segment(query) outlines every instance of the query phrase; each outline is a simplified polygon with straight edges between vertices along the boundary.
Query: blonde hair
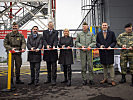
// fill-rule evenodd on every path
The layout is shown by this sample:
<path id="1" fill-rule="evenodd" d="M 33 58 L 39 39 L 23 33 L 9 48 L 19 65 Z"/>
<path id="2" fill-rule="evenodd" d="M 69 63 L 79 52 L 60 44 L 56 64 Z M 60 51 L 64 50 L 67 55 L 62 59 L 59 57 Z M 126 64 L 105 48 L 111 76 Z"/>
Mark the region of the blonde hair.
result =
<path id="1" fill-rule="evenodd" d="M 65 32 L 63 31 L 68 31 L 69 33 L 69 29 L 66 28 L 62 31 Z"/>

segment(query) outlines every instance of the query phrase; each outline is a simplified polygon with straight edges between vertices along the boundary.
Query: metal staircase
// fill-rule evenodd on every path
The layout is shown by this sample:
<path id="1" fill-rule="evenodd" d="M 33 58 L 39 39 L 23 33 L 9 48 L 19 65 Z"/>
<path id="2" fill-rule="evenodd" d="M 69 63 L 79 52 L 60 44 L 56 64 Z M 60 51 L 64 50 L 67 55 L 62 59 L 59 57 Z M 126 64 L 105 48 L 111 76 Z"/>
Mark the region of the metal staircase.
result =
<path id="1" fill-rule="evenodd" d="M 27 13 L 23 16 L 25 17 L 23 17 L 17 21 L 15 22 L 19 25 L 19 29 L 21 27 L 30 20 L 34 17 L 30 12 Z M 39 5 L 39 6 L 32 9 L 31 12 L 35 15 L 40 12 L 38 11 L 41 9 L 42 9 L 41 11 L 39 11 L 44 15 L 46 15 L 47 11 L 47 8 L 43 8 L 43 9 L 42 8 L 46 3 L 45 3 L 41 5 Z M 9 27 L 8 30 L 11 30 L 12 28 L 13 27 Z"/>

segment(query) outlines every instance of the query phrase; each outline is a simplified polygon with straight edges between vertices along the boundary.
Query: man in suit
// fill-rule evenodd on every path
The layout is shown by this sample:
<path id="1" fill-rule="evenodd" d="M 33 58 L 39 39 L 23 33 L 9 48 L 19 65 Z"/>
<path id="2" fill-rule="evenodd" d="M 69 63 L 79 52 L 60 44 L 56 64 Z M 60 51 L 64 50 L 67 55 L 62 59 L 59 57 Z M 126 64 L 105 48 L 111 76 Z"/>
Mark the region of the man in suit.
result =
<path id="1" fill-rule="evenodd" d="M 99 50 L 100 54 L 100 61 L 103 66 L 104 74 L 104 80 L 103 80 L 99 83 L 103 83 L 102 84 L 106 82 L 108 82 L 108 69 L 110 73 L 111 82 L 113 86 L 117 84 L 115 83 L 114 78 L 115 75 L 114 74 L 114 69 L 113 65 L 114 61 L 114 50 Z M 114 48 L 116 44 L 116 40 L 115 33 L 109 30 L 108 29 L 108 24 L 105 22 L 103 22 L 102 25 L 102 31 L 100 31 L 97 35 L 96 42 L 97 42 L 96 44 L 98 48 L 106 48 L 111 49 L 109 48 Z"/>
<path id="2" fill-rule="evenodd" d="M 30 50 L 28 53 L 28 61 L 30 62 L 31 76 L 31 82 L 27 84 L 30 85 L 35 84 L 35 86 L 38 86 L 39 84 L 39 78 L 40 68 L 40 64 L 42 59 L 41 58 L 41 50 L 39 49 L 42 49 L 42 35 L 40 34 L 38 34 L 38 26 L 33 26 L 31 34 L 28 36 L 27 45 L 28 50 Z"/>
<path id="3" fill-rule="evenodd" d="M 53 50 L 48 50 L 44 50 L 43 60 L 46 61 L 48 74 L 47 77 L 47 81 L 43 83 L 46 83 L 44 84 L 51 83 L 52 81 L 52 85 L 56 85 L 56 81 L 57 73 L 56 75 L 57 69 L 57 63 L 58 55 L 57 50 L 54 50 L 55 46 L 56 48 L 58 44 L 58 31 L 56 30 L 54 30 L 54 26 L 53 22 L 50 21 L 48 24 L 48 29 L 43 31 L 43 44 L 45 49 L 47 48 L 48 49 L 53 48 Z"/>

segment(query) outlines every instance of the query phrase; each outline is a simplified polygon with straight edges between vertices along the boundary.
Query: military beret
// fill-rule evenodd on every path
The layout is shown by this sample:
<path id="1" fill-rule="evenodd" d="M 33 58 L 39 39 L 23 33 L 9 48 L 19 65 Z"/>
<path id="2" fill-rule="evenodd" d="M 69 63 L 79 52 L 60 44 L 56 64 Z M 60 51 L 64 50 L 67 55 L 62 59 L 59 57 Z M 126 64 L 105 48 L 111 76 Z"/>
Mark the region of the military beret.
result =
<path id="1" fill-rule="evenodd" d="M 126 24 L 124 28 L 127 28 L 133 26 L 131 25 L 133 24 L 129 23 L 127 24 Z"/>
<path id="2" fill-rule="evenodd" d="M 84 25 L 88 25 L 85 21 L 83 24 Z"/>
<path id="3" fill-rule="evenodd" d="M 14 21 L 12 25 L 17 25 L 16 21 L 15 23 Z"/>

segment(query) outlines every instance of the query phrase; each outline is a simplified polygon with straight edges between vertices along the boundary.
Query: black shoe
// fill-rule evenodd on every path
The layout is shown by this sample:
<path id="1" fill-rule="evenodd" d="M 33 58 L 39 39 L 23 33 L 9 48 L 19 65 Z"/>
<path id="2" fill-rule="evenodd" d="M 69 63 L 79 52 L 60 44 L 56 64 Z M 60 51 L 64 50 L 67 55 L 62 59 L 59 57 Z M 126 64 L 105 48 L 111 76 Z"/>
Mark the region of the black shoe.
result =
<path id="1" fill-rule="evenodd" d="M 52 83 L 50 82 L 52 81 L 48 80 L 45 82 L 43 83 L 45 84 Z"/>
<path id="2" fill-rule="evenodd" d="M 20 80 L 16 80 L 16 84 L 24 84 L 24 82 L 23 82 L 19 79 Z"/>
<path id="3" fill-rule="evenodd" d="M 126 83 L 126 79 L 121 79 L 122 80 L 118 82 L 120 83 Z"/>
<path id="4" fill-rule="evenodd" d="M 93 80 L 90 80 L 89 83 L 90 85 L 94 85 L 95 84 Z"/>
<path id="5" fill-rule="evenodd" d="M 39 83 L 37 82 L 35 82 L 35 86 L 39 86 Z"/>
<path id="6" fill-rule="evenodd" d="M 125 74 L 122 74 L 122 78 L 120 82 L 119 80 L 119 83 L 126 83 L 126 81 Z"/>
<path id="7" fill-rule="evenodd" d="M 71 86 L 71 80 L 68 80 L 67 85 L 67 86 Z"/>
<path id="8" fill-rule="evenodd" d="M 69 80 L 65 80 L 60 83 L 67 83 L 68 81 Z"/>
<path id="9" fill-rule="evenodd" d="M 56 81 L 54 80 L 52 80 L 52 86 L 55 86 L 56 85 Z"/>
<path id="10" fill-rule="evenodd" d="M 83 80 L 83 84 L 82 82 L 83 85 L 87 85 L 87 80 Z"/>
<path id="11" fill-rule="evenodd" d="M 34 84 L 34 81 L 31 81 L 31 82 L 27 84 L 30 85 Z"/>

